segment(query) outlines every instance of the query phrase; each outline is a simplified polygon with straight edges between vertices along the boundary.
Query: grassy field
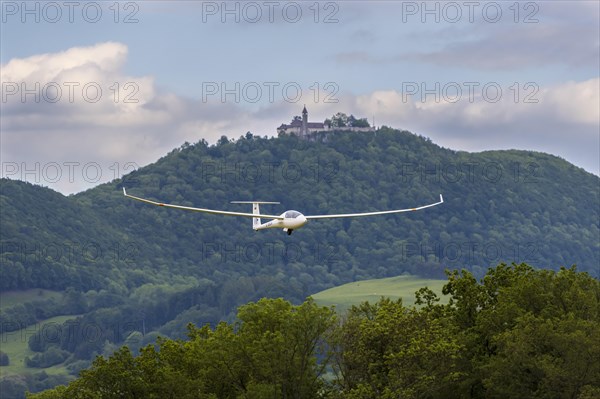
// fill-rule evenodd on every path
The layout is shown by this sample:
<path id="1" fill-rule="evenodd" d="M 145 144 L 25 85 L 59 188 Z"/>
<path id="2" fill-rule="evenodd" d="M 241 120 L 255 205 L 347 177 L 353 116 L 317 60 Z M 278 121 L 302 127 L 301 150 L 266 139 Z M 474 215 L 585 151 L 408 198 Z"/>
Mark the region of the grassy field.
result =
<path id="1" fill-rule="evenodd" d="M 338 312 L 343 312 L 353 305 L 357 305 L 365 301 L 376 302 L 382 297 L 397 299 L 401 297 L 406 305 L 414 305 L 414 294 L 419 288 L 427 286 L 435 292 L 444 300 L 441 291 L 447 280 L 425 279 L 413 276 L 398 276 L 389 278 L 359 281 L 328 289 L 312 295 L 316 302 L 323 306 L 335 306 Z M 25 357 L 35 354 L 28 349 L 28 338 L 37 331 L 52 323 L 61 324 L 65 321 L 77 316 L 57 316 L 15 332 L 5 333 L 0 336 L 0 349 L 10 357 L 10 366 L 0 367 L 0 375 L 29 373 L 41 370 L 37 369 L 26 368 L 24 362 Z M 10 292 L 2 294 L 2 307 L 7 307 L 19 303 L 36 299 L 58 297 L 62 294 L 52 291 L 35 289 L 21 292 Z M 67 370 L 60 365 L 44 369 L 48 374 L 67 374 Z"/>
<path id="2" fill-rule="evenodd" d="M 25 328 L 17 331 L 0 334 L 0 349 L 8 355 L 10 360 L 10 365 L 0 367 L 0 376 L 11 374 L 21 374 L 30 373 L 43 370 L 49 374 L 68 374 L 67 369 L 59 365 L 43 369 L 31 368 L 27 368 L 24 361 L 25 357 L 35 354 L 28 348 L 28 340 L 31 335 L 54 322 L 57 326 L 65 321 L 77 317 L 72 316 L 59 316 L 47 319 L 34 325 Z"/>
<path id="3" fill-rule="evenodd" d="M 29 302 L 36 300 L 46 300 L 51 298 L 60 299 L 63 294 L 59 292 L 43 289 L 31 289 L 27 290 L 17 291 L 12 291 L 4 292 L 0 294 L 0 309 L 13 306 L 20 303 Z"/>
<path id="4" fill-rule="evenodd" d="M 312 295 L 312 296 L 319 305 L 326 306 L 335 306 L 338 312 L 343 312 L 348 309 L 353 305 L 357 305 L 365 301 L 373 303 L 378 301 L 382 297 L 388 297 L 392 299 L 402 298 L 405 305 L 413 305 L 415 299 L 414 295 L 417 290 L 422 287 L 428 287 L 438 294 L 442 302 L 446 301 L 441 293 L 443 285 L 447 283 L 447 280 L 443 280 L 425 279 L 414 276 L 398 276 L 389 278 L 359 281 L 331 288 Z"/>

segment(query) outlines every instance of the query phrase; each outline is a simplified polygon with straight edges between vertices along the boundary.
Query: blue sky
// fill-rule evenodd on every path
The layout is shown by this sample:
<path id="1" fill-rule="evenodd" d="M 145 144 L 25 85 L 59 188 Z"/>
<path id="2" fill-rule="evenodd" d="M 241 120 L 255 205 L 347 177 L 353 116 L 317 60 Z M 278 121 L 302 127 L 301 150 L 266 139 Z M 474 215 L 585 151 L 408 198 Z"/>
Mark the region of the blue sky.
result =
<path id="1" fill-rule="evenodd" d="M 377 125 L 385 124 L 427 136 L 440 145 L 459 150 L 475 151 L 513 148 L 550 152 L 598 175 L 600 168 L 600 84 L 599 3 L 595 1 L 487 2 L 414 2 L 410 1 L 280 2 L 121 2 L 27 3 L 6 1 L 2 3 L 1 51 L 2 75 L 2 175 L 47 185 L 64 193 L 78 192 L 127 171 L 125 166 L 148 164 L 186 141 L 215 141 L 223 134 L 235 139 L 248 131 L 262 135 L 274 135 L 276 126 L 288 121 L 306 105 L 312 121 L 320 121 L 339 111 L 375 119 Z M 101 178 L 74 176 L 67 179 L 68 164 L 80 169 L 90 164 L 99 165 Z M 103 92 L 98 96 L 80 91 L 87 86 Z M 61 177 L 49 173 L 60 166 Z"/>

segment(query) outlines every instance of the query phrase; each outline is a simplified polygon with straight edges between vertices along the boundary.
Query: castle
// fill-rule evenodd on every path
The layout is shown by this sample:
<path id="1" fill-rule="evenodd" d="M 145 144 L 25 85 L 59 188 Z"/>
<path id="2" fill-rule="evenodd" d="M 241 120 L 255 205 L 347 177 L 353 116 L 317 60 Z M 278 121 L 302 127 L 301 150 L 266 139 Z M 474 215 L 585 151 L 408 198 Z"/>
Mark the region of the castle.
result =
<path id="1" fill-rule="evenodd" d="M 322 122 L 308 122 L 308 112 L 305 105 L 302 111 L 302 119 L 295 119 L 289 124 L 281 124 L 277 129 L 277 134 L 293 134 L 307 140 L 311 134 L 319 132 L 324 132 L 336 130 L 353 131 L 362 131 L 366 132 L 375 131 L 375 127 L 348 127 L 338 128 L 332 127 Z"/>

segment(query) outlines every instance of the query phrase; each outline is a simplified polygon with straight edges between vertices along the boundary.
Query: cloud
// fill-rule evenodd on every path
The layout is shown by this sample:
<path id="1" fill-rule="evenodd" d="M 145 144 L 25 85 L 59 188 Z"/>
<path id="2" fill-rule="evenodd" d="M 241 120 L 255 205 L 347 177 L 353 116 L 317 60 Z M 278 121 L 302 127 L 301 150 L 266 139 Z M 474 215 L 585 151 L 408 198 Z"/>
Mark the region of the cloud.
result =
<path id="1" fill-rule="evenodd" d="M 520 69 L 526 67 L 538 67 L 557 64 L 571 67 L 592 66 L 597 65 L 600 54 L 598 39 L 598 28 L 593 25 L 587 26 L 573 26 L 566 29 L 559 25 L 534 24 L 529 26 L 519 25 L 506 30 L 503 25 L 491 30 L 482 37 L 450 42 L 441 49 L 436 51 L 408 53 L 399 58 L 403 60 L 418 61 L 439 65 L 464 67 L 488 70 L 495 70 Z"/>
<path id="2" fill-rule="evenodd" d="M 548 101 L 549 106 L 551 106 L 561 120 L 578 124 L 586 124 L 592 126 L 598 126 L 600 119 L 600 79 L 596 78 L 581 82 L 577 82 L 571 81 L 542 91 L 542 97 Z"/>
<path id="3" fill-rule="evenodd" d="M 74 47 L 62 52 L 45 54 L 11 60 L 2 67 L 2 132 L 0 153 L 2 157 L 2 176 L 23 179 L 41 184 L 45 184 L 65 193 L 73 193 L 119 176 L 115 169 L 123 170 L 123 165 L 144 165 L 154 161 L 185 141 L 196 142 L 202 138 L 214 143 L 224 132 L 239 133 L 242 123 L 248 124 L 248 112 L 241 109 L 239 105 L 192 100 L 158 90 L 152 76 L 129 76 L 123 71 L 128 55 L 128 47 L 121 43 L 108 42 L 86 47 Z M 102 177 L 99 181 L 78 175 L 73 179 L 67 179 L 65 163 L 101 165 Z M 63 178 L 57 180 L 44 175 L 44 165 L 63 165 Z"/>
<path id="4" fill-rule="evenodd" d="M 403 66 L 408 62 L 445 68 L 456 67 L 480 71 L 502 72 L 553 66 L 560 66 L 579 70 L 586 68 L 597 71 L 600 57 L 600 26 L 598 22 L 599 2 L 557 2 L 489 3 L 499 5 L 501 18 L 496 22 L 485 18 L 480 4 L 476 3 L 472 21 L 470 18 L 467 3 L 448 2 L 431 4 L 429 12 L 437 8 L 438 12 L 425 13 L 427 3 L 389 3 L 376 9 L 379 14 L 373 17 L 386 29 L 391 14 L 402 20 L 397 29 L 389 31 L 387 35 L 379 35 L 364 43 L 356 41 L 354 33 L 349 33 L 346 38 L 353 45 L 339 49 L 331 56 L 337 64 L 364 64 L 371 65 L 390 63 Z M 440 11 L 450 4 L 461 11 L 462 18 L 456 23 L 450 22 L 450 16 Z M 420 10 L 415 14 L 403 14 L 405 6 Z M 370 20 L 364 23 L 374 23 Z"/>
<path id="5" fill-rule="evenodd" d="M 2 66 L 2 81 L 18 81 L 22 80 L 51 82 L 65 72 L 69 72 L 69 75 L 76 74 L 78 69 L 85 68 L 96 68 L 108 72 L 119 70 L 123 66 L 128 54 L 128 49 L 123 43 L 107 42 L 88 47 L 75 47 L 59 53 L 37 55 L 22 59 L 14 59 Z"/>
<path id="6" fill-rule="evenodd" d="M 500 98 L 477 94 L 472 101 L 465 95 L 458 100 L 440 95 L 438 102 L 432 96 L 423 100 L 419 95 L 408 95 L 395 90 L 377 91 L 356 97 L 352 107 L 355 113 L 361 115 L 375 115 L 379 125 L 383 124 L 399 128 L 404 128 L 430 137 L 439 144 L 447 147 L 472 151 L 505 148 L 516 148 L 543 151 L 561 156 L 595 174 L 600 174 L 600 89 L 600 78 L 595 78 L 580 82 L 568 82 L 548 87 L 529 88 L 524 96 L 522 87 L 519 101 L 515 101 L 515 93 L 508 87 L 503 87 Z"/>

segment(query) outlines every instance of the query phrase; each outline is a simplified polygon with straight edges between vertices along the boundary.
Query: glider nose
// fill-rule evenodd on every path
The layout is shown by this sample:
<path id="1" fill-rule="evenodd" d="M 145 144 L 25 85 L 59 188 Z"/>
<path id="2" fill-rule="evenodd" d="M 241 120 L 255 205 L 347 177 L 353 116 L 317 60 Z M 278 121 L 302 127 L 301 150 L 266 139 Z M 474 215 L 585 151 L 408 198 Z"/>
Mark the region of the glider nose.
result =
<path id="1" fill-rule="evenodd" d="M 305 216 L 301 214 L 297 217 L 297 221 L 298 220 L 300 224 L 301 222 L 300 226 L 304 226 L 302 225 L 306 224 L 307 220 Z"/>
<path id="2" fill-rule="evenodd" d="M 306 225 L 307 220 L 305 216 L 301 214 L 300 214 L 294 218 L 293 221 L 294 228 L 296 229 L 302 227 L 305 223 Z"/>

